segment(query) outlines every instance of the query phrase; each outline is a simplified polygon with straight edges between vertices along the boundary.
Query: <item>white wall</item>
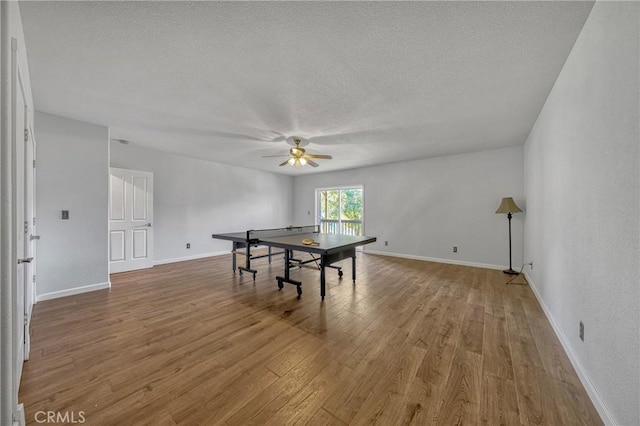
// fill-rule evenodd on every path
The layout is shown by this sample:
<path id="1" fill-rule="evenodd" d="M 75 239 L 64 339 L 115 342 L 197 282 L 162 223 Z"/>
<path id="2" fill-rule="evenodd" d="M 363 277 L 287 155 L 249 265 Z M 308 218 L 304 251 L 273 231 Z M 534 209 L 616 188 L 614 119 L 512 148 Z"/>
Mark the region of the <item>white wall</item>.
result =
<path id="1" fill-rule="evenodd" d="M 294 223 L 299 224 L 314 223 L 314 189 L 335 186 L 364 184 L 365 202 L 365 234 L 379 238 L 377 242 L 366 247 L 366 251 L 392 253 L 410 257 L 503 268 L 508 265 L 508 222 L 506 216 L 494 214 L 503 196 L 512 196 L 523 210 L 523 151 L 522 146 L 502 149 L 448 156 L 328 173 L 303 176 L 294 178 Z M 523 214 L 516 214 L 512 220 L 514 269 L 522 264 Z M 458 246 L 458 253 L 452 253 L 452 246 Z M 388 246 L 383 246 L 386 239 Z"/>
<path id="2" fill-rule="evenodd" d="M 111 147 L 111 166 L 154 172 L 154 255 L 156 263 L 202 257 L 213 254 L 228 253 L 231 247 L 231 242 L 211 239 L 211 233 L 233 232 L 256 228 L 287 226 L 291 224 L 292 188 L 293 179 L 290 177 L 158 152 L 112 142 Z M 186 243 L 191 243 L 191 248 L 186 250 Z"/>
<path id="3" fill-rule="evenodd" d="M 626 425 L 640 425 L 640 349 L 640 302 L 639 127 L 639 40 L 640 4 L 633 2 L 597 2 L 594 7 L 525 145 L 525 187 L 528 209 L 525 231 L 525 257 L 533 259 L 535 267 L 530 274 L 530 280 L 594 401 L 605 421 Z M 581 319 L 585 326 L 585 342 L 579 340 L 578 331 Z"/>
<path id="4" fill-rule="evenodd" d="M 108 163 L 109 133 L 107 128 L 37 111 L 36 116 L 37 164 L 36 193 L 37 205 L 37 227 L 41 239 L 38 243 L 37 276 L 37 300 L 68 295 L 87 290 L 108 287 L 108 225 L 107 221 L 108 205 Z M 61 210 L 69 210 L 69 220 L 61 220 Z"/>

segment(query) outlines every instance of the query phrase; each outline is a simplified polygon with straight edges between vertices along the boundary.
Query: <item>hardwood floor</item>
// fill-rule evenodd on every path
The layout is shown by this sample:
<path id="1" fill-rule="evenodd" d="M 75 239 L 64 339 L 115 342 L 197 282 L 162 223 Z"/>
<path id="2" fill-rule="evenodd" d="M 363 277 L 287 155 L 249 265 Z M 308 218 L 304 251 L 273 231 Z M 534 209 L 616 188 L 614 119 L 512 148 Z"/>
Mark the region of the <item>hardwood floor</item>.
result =
<path id="1" fill-rule="evenodd" d="M 39 410 L 82 415 L 87 425 L 307 424 L 311 425 L 380 424 L 444 425 L 455 424 L 515 425 L 519 424 L 594 425 L 602 423 L 529 287 L 505 284 L 506 276 L 498 271 L 358 253 L 358 280 L 354 286 L 350 279 L 350 261 L 343 262 L 346 277 L 339 281 L 335 270 L 327 270 L 327 297 L 322 303 L 319 294 L 319 272 L 306 269 L 292 271 L 292 275 L 302 279 L 304 292 L 299 301 L 292 285 L 278 292 L 274 276 L 281 273 L 282 261 L 268 265 L 265 258 L 255 262 L 258 272 L 255 284 L 249 275 L 232 274 L 230 255 L 159 266 L 149 270 L 112 275 L 112 289 L 38 303 L 33 315 L 31 359 L 25 364 L 20 393 L 29 425 L 34 423 Z"/>

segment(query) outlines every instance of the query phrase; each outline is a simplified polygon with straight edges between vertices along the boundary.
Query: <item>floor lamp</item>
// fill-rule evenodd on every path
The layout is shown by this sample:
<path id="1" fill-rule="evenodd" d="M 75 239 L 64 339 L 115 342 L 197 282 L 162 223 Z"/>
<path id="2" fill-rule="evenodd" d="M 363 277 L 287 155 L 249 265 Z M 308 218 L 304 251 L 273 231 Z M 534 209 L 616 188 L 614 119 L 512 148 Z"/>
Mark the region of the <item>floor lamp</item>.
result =
<path id="1" fill-rule="evenodd" d="M 516 204 L 512 197 L 504 197 L 495 213 L 498 214 L 507 214 L 509 226 L 509 269 L 502 271 L 507 274 L 518 275 L 519 272 L 512 270 L 512 256 L 511 233 L 511 225 L 512 213 L 523 212 Z"/>

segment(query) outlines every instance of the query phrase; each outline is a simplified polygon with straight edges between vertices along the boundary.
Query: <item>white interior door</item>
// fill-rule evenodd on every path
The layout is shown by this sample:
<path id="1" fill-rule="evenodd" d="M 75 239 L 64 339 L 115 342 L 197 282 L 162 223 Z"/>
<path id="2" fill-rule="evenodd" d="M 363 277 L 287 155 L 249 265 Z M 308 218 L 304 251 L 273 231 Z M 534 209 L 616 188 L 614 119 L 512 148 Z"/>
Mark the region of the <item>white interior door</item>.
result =
<path id="1" fill-rule="evenodd" d="M 19 69 L 16 60 L 16 54 L 15 49 L 12 53 L 13 64 L 12 68 L 12 98 L 14 99 L 12 113 L 13 118 L 12 137 L 13 152 L 12 165 L 12 175 L 15 190 L 12 195 L 13 214 L 15 219 L 13 224 L 14 256 L 16 269 L 13 302 L 14 309 L 13 316 L 14 329 L 13 334 L 13 352 L 14 360 L 13 389 L 16 393 L 15 402 L 17 397 L 25 354 L 25 305 L 24 288 L 25 276 L 30 260 L 25 255 L 25 239 L 28 231 L 26 221 L 24 197 L 25 193 L 25 136 L 27 109 L 25 93 Z"/>
<path id="2" fill-rule="evenodd" d="M 110 273 L 114 273 L 153 267 L 153 174 L 149 172 L 115 168 L 110 168 L 110 178 L 109 239 Z"/>
<path id="3" fill-rule="evenodd" d="M 35 158 L 36 148 L 36 143 L 32 127 L 29 124 L 28 131 L 25 135 L 25 150 L 24 177 L 25 187 L 24 195 L 25 215 L 25 244 L 24 257 L 32 259 L 31 262 L 25 264 L 24 271 L 24 307 L 25 311 L 24 350 L 24 359 L 28 361 L 30 349 L 30 324 L 33 305 L 35 304 L 36 268 L 36 242 L 40 237 L 36 235 L 36 197 L 35 193 L 36 171 L 36 162 Z"/>

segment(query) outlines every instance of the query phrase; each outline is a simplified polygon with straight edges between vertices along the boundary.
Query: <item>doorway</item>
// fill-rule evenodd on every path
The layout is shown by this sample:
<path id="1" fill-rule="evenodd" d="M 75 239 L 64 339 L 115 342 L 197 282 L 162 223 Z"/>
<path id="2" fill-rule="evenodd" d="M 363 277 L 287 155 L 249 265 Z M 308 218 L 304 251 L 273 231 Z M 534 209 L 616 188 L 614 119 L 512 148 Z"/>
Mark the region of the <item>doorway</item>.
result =
<path id="1" fill-rule="evenodd" d="M 110 273 L 116 273 L 153 267 L 153 173 L 149 172 L 116 168 L 111 167 L 110 172 L 109 195 L 109 265 Z"/>
<path id="2" fill-rule="evenodd" d="M 12 255 L 15 259 L 15 291 L 12 302 L 14 308 L 13 313 L 13 322 L 14 326 L 12 347 L 14 351 L 13 356 L 13 389 L 16 402 L 24 360 L 29 358 L 29 342 L 28 314 L 30 311 L 32 301 L 27 298 L 28 282 L 33 271 L 31 263 L 33 259 L 29 254 L 30 244 L 26 241 L 30 228 L 29 223 L 31 219 L 27 211 L 27 203 L 30 191 L 27 180 L 27 172 L 30 168 L 26 168 L 28 141 L 28 109 L 26 92 L 23 81 L 21 70 L 17 62 L 17 51 L 12 49 L 12 79 L 11 83 L 13 115 L 12 130 L 12 144 L 13 148 L 12 167 L 12 179 L 15 184 L 11 202 L 13 209 L 12 214 L 15 219 L 12 225 L 14 248 Z"/>
<path id="3" fill-rule="evenodd" d="M 346 235 L 354 235 L 359 236 L 364 235 L 364 193 L 363 186 L 350 186 L 346 187 L 339 187 L 320 189 L 316 189 L 316 212 L 317 224 L 320 225 L 321 232 Z"/>

